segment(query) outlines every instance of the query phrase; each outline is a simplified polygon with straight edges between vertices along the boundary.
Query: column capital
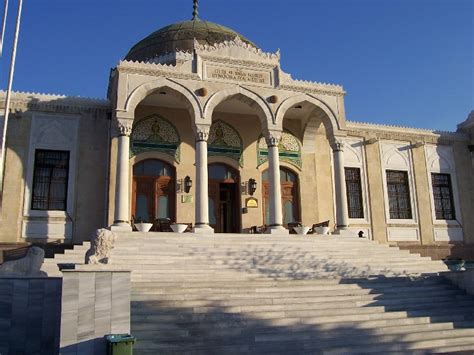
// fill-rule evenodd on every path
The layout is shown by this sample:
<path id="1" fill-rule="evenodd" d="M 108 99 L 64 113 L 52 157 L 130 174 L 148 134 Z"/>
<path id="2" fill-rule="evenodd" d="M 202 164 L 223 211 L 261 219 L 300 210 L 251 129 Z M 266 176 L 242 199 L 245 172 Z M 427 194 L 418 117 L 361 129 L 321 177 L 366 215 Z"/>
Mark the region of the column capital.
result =
<path id="1" fill-rule="evenodd" d="M 332 145 L 332 148 L 334 153 L 339 152 L 343 152 L 344 150 L 345 143 L 341 140 L 339 139 L 335 139 Z"/>
<path id="2" fill-rule="evenodd" d="M 125 136 L 129 137 L 131 135 L 133 124 L 133 120 L 130 119 L 118 118 L 115 121 L 115 132 L 117 136 Z"/>
<path id="3" fill-rule="evenodd" d="M 199 124 L 195 126 L 195 138 L 197 142 L 202 141 L 207 141 L 208 140 L 211 126 L 209 125 L 205 125 Z"/>
<path id="4" fill-rule="evenodd" d="M 273 131 L 268 131 L 264 133 L 266 143 L 268 147 L 276 146 L 280 143 L 282 136 L 283 132 L 281 131 L 275 131 L 271 130 Z"/>

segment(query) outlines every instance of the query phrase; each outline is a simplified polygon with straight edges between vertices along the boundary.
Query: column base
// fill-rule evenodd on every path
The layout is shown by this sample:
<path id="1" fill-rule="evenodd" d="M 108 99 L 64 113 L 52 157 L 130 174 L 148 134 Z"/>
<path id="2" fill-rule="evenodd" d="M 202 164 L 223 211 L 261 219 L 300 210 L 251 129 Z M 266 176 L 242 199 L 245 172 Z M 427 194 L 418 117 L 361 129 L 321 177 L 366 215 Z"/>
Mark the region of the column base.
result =
<path id="1" fill-rule="evenodd" d="M 193 233 L 198 234 L 214 234 L 214 229 L 208 225 L 203 224 L 201 225 L 195 225 L 194 230 L 193 228 Z"/>
<path id="2" fill-rule="evenodd" d="M 117 222 L 119 223 L 115 223 L 109 227 L 110 230 L 114 232 L 131 232 L 132 230 L 132 228 L 130 224 L 123 222 Z"/>
<path id="3" fill-rule="evenodd" d="M 280 235 L 289 235 L 289 230 L 288 230 L 282 226 L 272 226 L 268 228 L 265 234 Z"/>

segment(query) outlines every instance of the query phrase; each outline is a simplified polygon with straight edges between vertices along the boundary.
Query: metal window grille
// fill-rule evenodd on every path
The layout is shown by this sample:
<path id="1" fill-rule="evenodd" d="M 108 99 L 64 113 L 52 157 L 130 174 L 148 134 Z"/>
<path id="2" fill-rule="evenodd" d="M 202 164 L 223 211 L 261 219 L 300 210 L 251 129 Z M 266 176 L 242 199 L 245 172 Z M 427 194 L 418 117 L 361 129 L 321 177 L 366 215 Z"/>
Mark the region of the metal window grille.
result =
<path id="1" fill-rule="evenodd" d="M 449 174 L 431 173 L 432 180 L 432 184 L 433 190 L 436 219 L 443 220 L 456 220 L 455 212 L 453 200 L 453 194 L 452 189 L 451 178 Z"/>
<path id="2" fill-rule="evenodd" d="M 346 191 L 347 197 L 349 218 L 355 218 L 359 219 L 364 218 L 363 202 L 362 195 L 361 176 L 359 168 L 345 168 Z"/>
<path id="3" fill-rule="evenodd" d="M 66 210 L 67 202 L 67 195 L 69 168 L 69 151 L 36 150 L 35 157 L 32 202 L 32 210 Z"/>
<path id="4" fill-rule="evenodd" d="M 408 175 L 407 171 L 395 171 L 387 170 L 386 173 L 389 204 L 390 219 L 412 219 L 412 214 L 410 194 Z"/>

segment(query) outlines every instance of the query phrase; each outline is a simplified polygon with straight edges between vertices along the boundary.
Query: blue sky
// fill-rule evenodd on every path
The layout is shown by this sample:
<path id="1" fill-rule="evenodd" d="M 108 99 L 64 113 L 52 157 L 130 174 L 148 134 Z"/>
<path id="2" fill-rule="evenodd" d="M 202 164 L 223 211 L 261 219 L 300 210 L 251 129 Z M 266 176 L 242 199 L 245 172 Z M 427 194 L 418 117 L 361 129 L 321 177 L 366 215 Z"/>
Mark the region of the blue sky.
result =
<path id="1" fill-rule="evenodd" d="M 200 18 L 228 26 L 252 40 L 265 51 L 281 50 L 283 69 L 295 78 L 343 85 L 347 92 L 346 101 L 347 118 L 356 121 L 391 124 L 451 131 L 474 109 L 474 25 L 474 0 L 257 0 L 200 0 Z M 14 90 L 42 92 L 105 98 L 109 72 L 135 43 L 150 33 L 168 24 L 191 18 L 192 0 L 24 0 L 24 9 L 14 84 Z M 0 64 L 0 83 L 3 90 L 6 86 L 17 1 L 10 0 L 10 13 L 5 52 Z"/>

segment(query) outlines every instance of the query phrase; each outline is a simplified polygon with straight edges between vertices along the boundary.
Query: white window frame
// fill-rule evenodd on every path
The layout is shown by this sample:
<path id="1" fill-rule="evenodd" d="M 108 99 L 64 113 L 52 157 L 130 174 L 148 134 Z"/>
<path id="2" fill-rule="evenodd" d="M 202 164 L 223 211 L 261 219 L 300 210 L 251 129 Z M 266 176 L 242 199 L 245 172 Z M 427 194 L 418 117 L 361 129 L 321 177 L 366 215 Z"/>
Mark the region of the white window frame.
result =
<path id="1" fill-rule="evenodd" d="M 413 167 L 413 161 L 412 157 L 411 146 L 409 142 L 398 142 L 384 141 L 380 143 L 381 151 L 381 155 L 380 153 L 381 162 L 383 185 L 386 220 L 387 224 L 404 225 L 418 225 L 418 220 L 416 196 L 416 191 Z M 386 174 L 387 170 L 396 171 L 402 171 L 407 172 L 408 178 L 408 184 L 410 195 L 410 199 L 412 215 L 412 219 L 391 219 L 390 214 L 389 200 L 388 193 L 387 178 Z M 389 163 L 390 158 L 394 156 L 397 153 L 405 163 Z"/>

